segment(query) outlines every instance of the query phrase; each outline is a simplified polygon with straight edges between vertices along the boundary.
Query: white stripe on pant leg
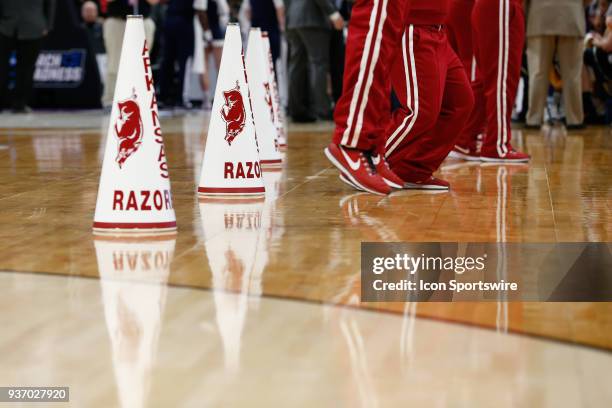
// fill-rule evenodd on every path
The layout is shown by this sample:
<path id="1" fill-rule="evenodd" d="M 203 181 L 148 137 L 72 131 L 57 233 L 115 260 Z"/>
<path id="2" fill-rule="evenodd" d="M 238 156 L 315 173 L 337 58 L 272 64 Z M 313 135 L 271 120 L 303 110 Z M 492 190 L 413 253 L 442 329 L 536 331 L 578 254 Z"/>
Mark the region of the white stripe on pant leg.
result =
<path id="1" fill-rule="evenodd" d="M 472 56 L 471 75 L 471 82 L 475 82 L 476 80 L 476 74 L 477 64 L 475 55 Z"/>
<path id="2" fill-rule="evenodd" d="M 374 77 L 374 72 L 378 62 L 383 34 L 383 29 L 387 16 L 387 4 L 388 0 L 383 0 L 383 2 L 380 19 L 378 30 L 376 36 L 373 54 L 371 63 L 367 77 L 366 87 L 365 87 L 363 99 L 359 110 L 356 127 L 353 135 L 360 135 L 362 129 L 364 112 L 368 103 L 369 94 Z M 353 140 L 351 144 L 352 147 L 356 147 L 358 141 L 358 137 L 353 136 Z"/>
<path id="3" fill-rule="evenodd" d="M 508 56 L 510 43 L 509 32 L 509 0 L 504 0 L 504 37 L 505 41 L 504 48 L 504 63 L 503 70 L 504 68 L 503 87 L 503 116 L 502 120 L 503 128 L 503 135 L 502 150 L 505 156 L 508 152 L 507 144 L 508 142 L 508 129 L 509 125 L 507 121 L 508 115 L 508 99 L 507 92 L 508 70 L 509 63 Z"/>
<path id="4" fill-rule="evenodd" d="M 398 146 L 412 129 L 418 117 L 419 111 L 419 91 L 417 73 L 417 69 L 415 61 L 414 46 L 414 26 L 410 24 L 409 31 L 409 39 L 410 69 L 412 75 L 411 80 L 414 93 L 413 103 L 414 107 L 411 114 L 406 117 L 402 124 L 387 141 L 387 156 L 389 156 Z M 404 129 L 405 123 L 408 118 L 412 118 L 408 126 L 399 137 L 398 139 L 396 135 Z M 406 73 L 408 76 L 408 69 Z"/>
<path id="5" fill-rule="evenodd" d="M 402 43 L 403 65 L 405 76 L 406 92 L 407 98 L 406 105 L 409 109 L 413 110 L 412 101 L 412 89 L 410 75 L 410 68 L 407 53 L 408 53 L 407 48 L 406 36 L 408 35 L 408 31 L 404 31 L 402 38 Z M 408 114 L 404 119 L 400 125 L 394 132 L 386 141 L 386 146 L 389 146 L 401 131 L 407 124 L 410 117 Z"/>
<path id="6" fill-rule="evenodd" d="M 343 134 L 341 142 L 342 145 L 349 145 L 351 140 L 352 125 L 359 100 L 359 97 L 363 83 L 364 77 L 366 72 L 369 53 L 371 46 L 374 28 L 376 23 L 379 0 L 374 0 L 373 8 L 370 19 L 368 32 L 360 64 L 360 69 L 357 83 L 354 89 L 349 110 L 349 114 L 347 122 L 347 126 Z"/>
<path id="7" fill-rule="evenodd" d="M 502 76 L 503 54 L 503 0 L 499 0 L 498 21 L 498 63 L 497 72 L 496 95 L 497 130 L 496 149 L 499 156 L 502 156 L 500 144 L 501 140 L 501 84 Z"/>

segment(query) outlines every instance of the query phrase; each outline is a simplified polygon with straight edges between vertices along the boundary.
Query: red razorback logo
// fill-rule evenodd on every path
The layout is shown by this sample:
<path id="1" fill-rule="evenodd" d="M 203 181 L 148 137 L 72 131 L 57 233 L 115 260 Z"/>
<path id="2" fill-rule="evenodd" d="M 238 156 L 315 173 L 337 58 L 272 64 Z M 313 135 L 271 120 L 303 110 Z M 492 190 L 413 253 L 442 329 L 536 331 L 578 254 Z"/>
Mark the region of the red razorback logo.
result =
<path id="1" fill-rule="evenodd" d="M 223 92 L 225 103 L 222 107 L 221 111 L 221 115 L 226 124 L 226 132 L 225 139 L 230 146 L 235 138 L 241 133 L 245 126 L 246 120 L 246 113 L 243 99 L 238 82 L 237 82 L 235 88 Z"/>
<path id="2" fill-rule="evenodd" d="M 114 126 L 116 135 L 119 140 L 118 152 L 116 160 L 120 168 L 131 155 L 137 151 L 142 142 L 143 134 L 143 125 L 139 106 L 136 100 L 136 95 L 133 95 L 132 98 L 118 102 L 119 116 Z"/>

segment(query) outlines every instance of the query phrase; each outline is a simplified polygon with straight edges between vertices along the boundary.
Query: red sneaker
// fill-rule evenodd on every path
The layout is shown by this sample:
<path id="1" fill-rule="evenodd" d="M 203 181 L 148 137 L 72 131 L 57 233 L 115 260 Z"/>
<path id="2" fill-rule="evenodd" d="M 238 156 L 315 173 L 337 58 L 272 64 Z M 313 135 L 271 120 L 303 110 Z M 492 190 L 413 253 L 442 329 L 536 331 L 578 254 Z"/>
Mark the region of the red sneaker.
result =
<path id="1" fill-rule="evenodd" d="M 402 189 L 404 182 L 399 176 L 392 171 L 389 165 L 384 156 L 379 154 L 375 156 L 372 156 L 372 162 L 376 168 L 376 172 L 381 176 L 386 184 L 391 187 L 397 189 Z"/>
<path id="2" fill-rule="evenodd" d="M 420 181 L 406 181 L 404 185 L 404 189 L 425 190 L 450 190 L 450 183 L 444 180 L 431 176 L 428 179 Z"/>
<path id="3" fill-rule="evenodd" d="M 357 149 L 350 149 L 332 143 L 324 150 L 327 157 L 355 187 L 374 194 L 387 195 L 391 193 L 391 189 L 385 182 L 381 176 L 375 172 L 368 160 L 367 153 Z"/>
<path id="4" fill-rule="evenodd" d="M 458 159 L 469 161 L 480 161 L 480 153 L 474 148 L 465 148 L 458 145 L 455 145 L 452 151 L 450 152 L 448 157 Z"/>
<path id="5" fill-rule="evenodd" d="M 505 156 L 500 156 L 495 152 L 491 154 L 487 153 L 481 153 L 480 159 L 484 162 L 509 163 L 522 163 L 530 161 L 531 156 L 525 153 L 519 152 L 511 148 Z"/>

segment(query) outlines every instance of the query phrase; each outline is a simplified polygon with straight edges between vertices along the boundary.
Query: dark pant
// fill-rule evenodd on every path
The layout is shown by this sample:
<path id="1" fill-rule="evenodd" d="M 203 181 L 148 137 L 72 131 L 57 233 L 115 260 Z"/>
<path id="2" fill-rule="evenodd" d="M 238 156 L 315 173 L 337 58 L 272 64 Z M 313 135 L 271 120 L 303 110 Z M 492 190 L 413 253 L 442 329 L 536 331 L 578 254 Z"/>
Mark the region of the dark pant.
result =
<path id="1" fill-rule="evenodd" d="M 16 68 L 15 85 L 12 99 L 10 104 L 13 109 L 21 109 L 26 105 L 32 89 L 34 69 L 41 45 L 43 39 L 23 40 L 4 36 L 0 34 L 0 108 L 4 106 L 7 101 L 9 62 L 10 54 L 14 49 L 16 53 L 17 64 Z"/>
<path id="2" fill-rule="evenodd" d="M 164 27 L 163 44 L 163 59 L 161 69 L 161 80 L 160 99 L 167 104 L 182 104 L 183 90 L 186 65 L 189 56 L 192 55 L 194 47 L 193 39 L 194 37 L 192 20 L 168 16 Z M 176 87 L 174 86 L 176 77 Z"/>
<path id="3" fill-rule="evenodd" d="M 313 115 L 324 118 L 331 118 L 331 101 L 327 92 L 327 77 L 329 70 L 329 62 L 330 30 L 317 28 L 300 28 L 289 30 L 287 35 L 290 46 L 289 73 L 289 109 L 293 117 L 298 116 Z M 304 95 L 304 83 L 309 83 L 308 94 Z"/>
<path id="4" fill-rule="evenodd" d="M 584 52 L 584 64 L 591 67 L 595 74 L 597 81 L 602 83 L 609 80 L 612 80 L 612 65 L 609 59 L 609 53 L 608 53 L 600 48 L 593 47 L 591 48 L 587 48 Z"/>
<path id="5" fill-rule="evenodd" d="M 345 43 L 343 31 L 334 30 L 331 35 L 330 52 L 330 71 L 332 94 L 334 102 L 338 101 L 342 94 L 343 85 L 345 54 Z"/>

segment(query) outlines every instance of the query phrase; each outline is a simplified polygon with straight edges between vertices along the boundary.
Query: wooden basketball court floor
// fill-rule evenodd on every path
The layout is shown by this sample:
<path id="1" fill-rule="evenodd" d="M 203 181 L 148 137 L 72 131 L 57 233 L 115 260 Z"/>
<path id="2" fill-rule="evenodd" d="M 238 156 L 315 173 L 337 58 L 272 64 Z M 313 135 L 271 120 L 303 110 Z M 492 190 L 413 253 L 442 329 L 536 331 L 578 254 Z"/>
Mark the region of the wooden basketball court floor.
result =
<path id="1" fill-rule="evenodd" d="M 600 407 L 612 404 L 612 303 L 360 303 L 360 241 L 469 242 L 609 242 L 612 229 L 612 135 L 606 127 L 567 134 L 562 128 L 548 128 L 541 132 L 514 131 L 515 144 L 534 156 L 531 165 L 483 165 L 446 160 L 439 174 L 453 183 L 451 193 L 398 192 L 386 198 L 357 193 L 344 186 L 321 152 L 330 136 L 331 125 L 291 126 L 283 171 L 265 173 L 269 195 L 264 203 L 201 204 L 194 193 L 202 159 L 207 119 L 202 114 L 168 118 L 162 121 L 179 229 L 175 238 L 139 241 L 94 240 L 91 230 L 106 126 L 103 114 L 0 115 L 0 385 L 40 385 L 71 386 L 71 406 L 129 407 L 272 406 L 328 407 L 439 406 Z"/>

